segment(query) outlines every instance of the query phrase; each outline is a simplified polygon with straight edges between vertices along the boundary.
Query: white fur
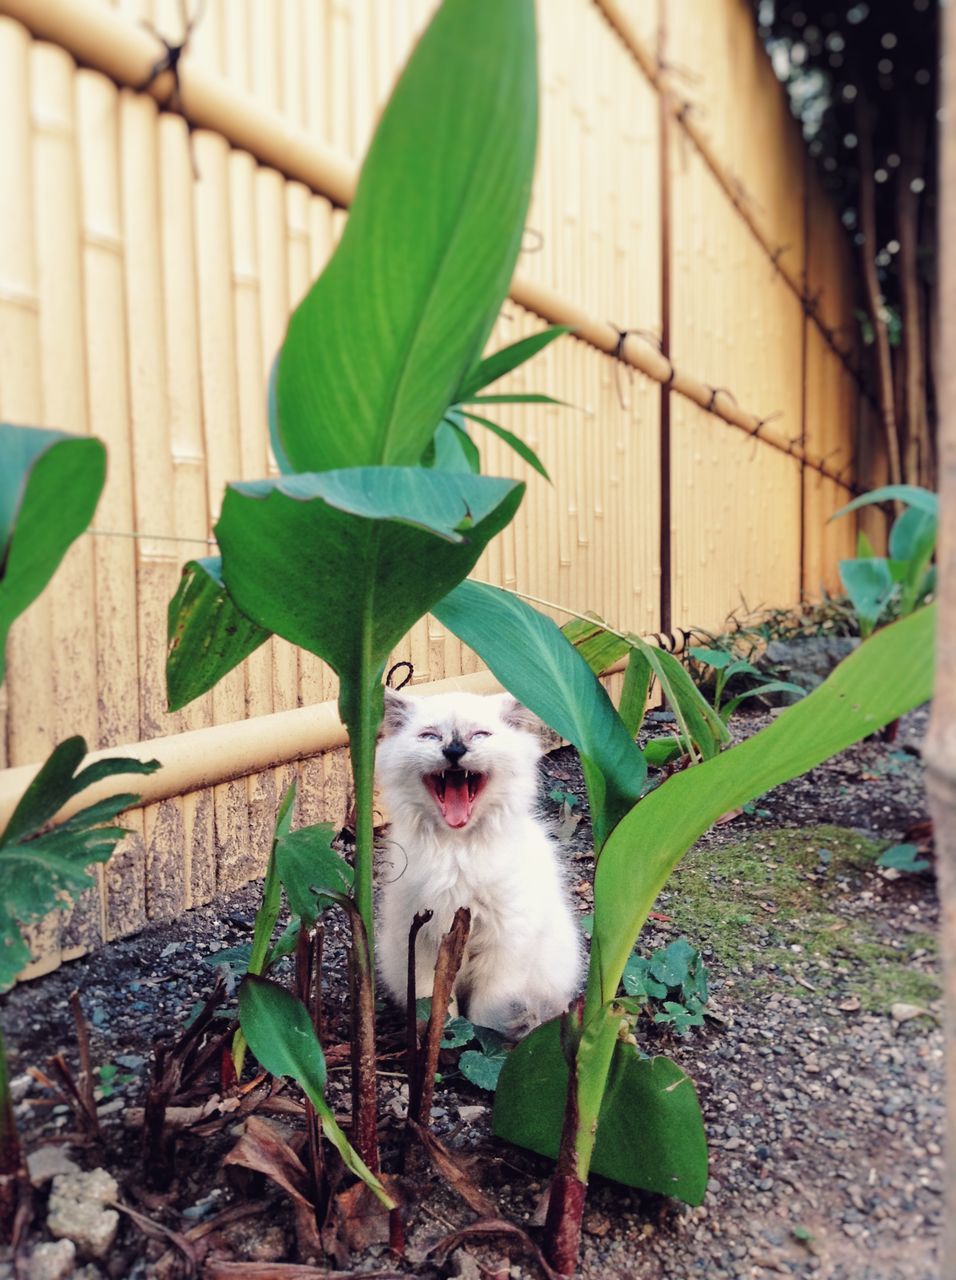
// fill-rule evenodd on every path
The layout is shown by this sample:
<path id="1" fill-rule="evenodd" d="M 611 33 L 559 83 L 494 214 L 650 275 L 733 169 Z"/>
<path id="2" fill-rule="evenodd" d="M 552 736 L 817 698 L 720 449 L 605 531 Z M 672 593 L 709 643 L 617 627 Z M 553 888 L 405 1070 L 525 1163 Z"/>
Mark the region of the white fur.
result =
<path id="1" fill-rule="evenodd" d="M 474 1022 L 516 1038 L 565 1009 L 577 990 L 581 972 L 581 939 L 567 900 L 554 844 L 534 812 L 541 741 L 530 727 L 531 717 L 510 695 L 484 696 L 458 693 L 418 699 L 389 693 L 385 735 L 377 751 L 377 780 L 392 824 L 381 864 L 377 949 L 379 972 L 388 991 L 403 1007 L 406 1001 L 408 933 L 415 912 L 431 909 L 433 919 L 419 932 L 416 947 L 416 993 L 419 998 L 431 995 L 437 948 L 459 906 L 471 908 L 471 930 L 454 992 L 460 1011 Z M 466 825 L 458 830 L 449 827 L 421 779 L 447 765 L 441 749 L 456 737 L 468 748 L 460 766 L 489 776 Z"/>

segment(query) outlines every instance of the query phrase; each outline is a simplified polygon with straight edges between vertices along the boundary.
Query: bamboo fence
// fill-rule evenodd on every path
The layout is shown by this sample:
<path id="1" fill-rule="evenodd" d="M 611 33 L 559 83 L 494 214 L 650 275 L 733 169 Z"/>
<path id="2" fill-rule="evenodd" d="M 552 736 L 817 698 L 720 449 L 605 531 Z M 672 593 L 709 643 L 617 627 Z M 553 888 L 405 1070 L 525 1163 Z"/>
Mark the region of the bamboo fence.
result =
<path id="1" fill-rule="evenodd" d="M 317 660 L 275 639 L 186 711 L 170 716 L 164 705 L 165 611 L 184 561 L 206 553 L 225 483 L 274 471 L 265 426 L 265 376 L 293 308 L 335 248 L 369 132 L 396 74 L 434 5 L 426 0 L 207 0 L 180 56 L 178 84 L 162 63 L 164 45 L 185 39 L 179 0 L 0 0 L 0 418 L 98 434 L 109 447 L 109 479 L 91 531 L 73 547 L 52 586 L 14 627 L 0 718 L 0 818 L 56 741 L 80 731 L 97 750 L 122 748 L 165 765 L 142 782 L 143 806 L 124 819 L 132 833 L 73 915 L 45 922 L 35 936 L 36 972 L 155 919 L 168 918 L 262 872 L 277 798 L 298 778 L 298 821 L 344 820 L 349 786 L 333 675 Z M 477 570 L 486 579 L 645 634 L 719 626 L 739 605 L 783 605 L 837 586 L 837 559 L 853 551 L 855 525 L 827 517 L 885 472 L 856 346 L 849 250 L 756 36 L 748 0 L 551 0 L 540 6 L 541 142 L 525 245 L 491 347 L 562 321 L 576 330 L 509 379 L 515 390 L 546 390 L 573 407 L 507 408 L 500 419 L 537 449 L 555 480 L 550 486 L 492 437 L 480 439 L 484 470 L 528 480 L 518 520 L 488 549 Z M 475 658 L 430 618 L 419 623 L 394 657 L 412 660 L 417 684 L 493 688 Z"/>

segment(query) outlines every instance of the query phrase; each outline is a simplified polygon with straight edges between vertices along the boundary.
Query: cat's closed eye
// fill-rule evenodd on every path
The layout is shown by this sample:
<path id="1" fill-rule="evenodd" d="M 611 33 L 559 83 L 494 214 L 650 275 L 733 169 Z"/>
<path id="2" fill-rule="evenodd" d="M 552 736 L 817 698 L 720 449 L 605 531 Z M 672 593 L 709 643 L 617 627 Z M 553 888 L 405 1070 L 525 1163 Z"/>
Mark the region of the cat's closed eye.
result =
<path id="1" fill-rule="evenodd" d="M 471 736 L 471 740 L 474 741 L 488 738 L 492 735 L 490 731 L 479 731 L 472 732 Z"/>
<path id="2" fill-rule="evenodd" d="M 441 734 L 432 728 L 419 732 L 418 736 L 419 740 L 437 741 L 441 740 Z"/>

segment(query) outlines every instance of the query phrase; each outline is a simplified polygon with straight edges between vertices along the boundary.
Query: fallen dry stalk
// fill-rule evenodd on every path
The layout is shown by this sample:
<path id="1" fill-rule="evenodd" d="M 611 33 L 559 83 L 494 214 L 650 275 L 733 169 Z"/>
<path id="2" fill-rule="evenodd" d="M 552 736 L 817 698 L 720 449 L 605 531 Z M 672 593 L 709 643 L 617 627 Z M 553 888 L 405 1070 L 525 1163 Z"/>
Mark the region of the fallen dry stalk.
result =
<path id="1" fill-rule="evenodd" d="M 471 915 L 469 909 L 462 907 L 457 910 L 450 929 L 444 936 L 439 947 L 435 970 L 431 1010 L 424 1038 L 423 1051 L 420 1055 L 414 1083 L 409 1081 L 409 1117 L 424 1129 L 428 1124 L 434 1092 L 434 1086 L 441 1038 L 453 988 L 461 963 L 470 928 Z"/>

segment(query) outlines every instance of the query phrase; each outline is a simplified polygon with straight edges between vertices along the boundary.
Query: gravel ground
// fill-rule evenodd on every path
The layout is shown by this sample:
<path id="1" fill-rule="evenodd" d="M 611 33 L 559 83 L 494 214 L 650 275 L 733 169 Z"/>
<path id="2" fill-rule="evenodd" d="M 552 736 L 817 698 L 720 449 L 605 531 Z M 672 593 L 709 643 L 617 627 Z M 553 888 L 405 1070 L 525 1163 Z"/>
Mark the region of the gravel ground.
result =
<path id="1" fill-rule="evenodd" d="M 726 1280 L 779 1275 L 855 1280 L 927 1280 L 937 1274 L 935 1251 L 941 1215 L 942 1052 L 934 940 L 937 910 L 932 876 L 890 874 L 874 867 L 874 854 L 925 817 L 918 748 L 927 715 L 908 716 L 895 743 L 866 742 L 777 791 L 706 835 L 662 895 L 640 945 L 650 951 L 682 933 L 703 950 L 713 991 L 706 1025 L 680 1038 L 648 1022 L 644 1048 L 674 1057 L 697 1082 L 710 1142 L 711 1180 L 704 1205 L 694 1210 L 593 1178 L 585 1221 L 581 1276 Z M 221 1159 L 237 1139 L 232 1117 L 181 1143 L 177 1182 L 163 1197 L 143 1190 L 138 1138 L 129 1111 L 142 1104 L 145 1074 L 155 1038 L 172 1030 L 211 988 L 208 955 L 249 939 L 259 890 L 254 886 L 107 948 L 5 996 L 2 1019 L 17 1083 L 18 1117 L 29 1151 L 54 1143 L 84 1167 L 107 1166 L 119 1177 L 123 1201 L 172 1230 L 183 1232 L 249 1197 L 262 1210 L 205 1236 L 208 1258 L 294 1259 L 293 1221 L 284 1200 L 241 1170 L 222 1171 Z M 490 1138 L 490 1095 L 465 1082 L 447 1059 L 433 1114 L 435 1131 L 470 1164 L 471 1176 L 496 1200 L 502 1215 L 535 1229 L 550 1163 Z M 117 1068 L 111 1096 L 101 1099 L 103 1145 L 72 1142 L 73 1116 L 50 1092 L 25 1074 L 61 1050 L 77 1061 L 67 997 L 77 988 L 90 1026 L 92 1062 Z M 456 1251 L 443 1269 L 424 1257 L 429 1244 L 475 1217 L 441 1180 L 419 1181 L 409 1224 L 406 1268 L 411 1274 L 480 1276 L 471 1255 Z M 84 1279 L 183 1275 L 176 1252 L 125 1217 L 109 1259 L 75 1272 Z M 590 910 L 590 833 L 583 801 L 573 808 L 585 814 L 563 843 L 574 896 L 582 913 Z M 382 1056 L 383 1153 L 387 1167 L 403 1105 L 401 1059 Z M 543 795 L 555 789 L 584 796 L 575 752 L 563 748 L 545 759 Z M 327 945 L 332 986 L 327 1047 L 345 1036 L 339 932 L 333 927 Z M 383 1014 L 379 1052 L 395 1054 L 400 1042 L 400 1018 Z M 361 1272 L 391 1267 L 383 1245 L 374 1245 L 351 1262 Z M 503 1245 L 473 1247 L 485 1274 L 502 1274 Z M 347 1109 L 347 1068 L 332 1068 L 330 1098 L 339 1111 Z M 42 1188 L 31 1246 L 47 1239 Z M 768 719 L 761 713 L 737 720 L 736 735 L 750 734 Z M 510 1257 L 512 1277 L 536 1273 L 527 1254 Z"/>

